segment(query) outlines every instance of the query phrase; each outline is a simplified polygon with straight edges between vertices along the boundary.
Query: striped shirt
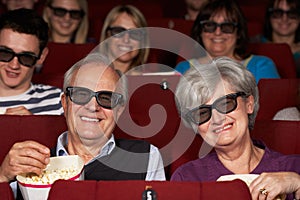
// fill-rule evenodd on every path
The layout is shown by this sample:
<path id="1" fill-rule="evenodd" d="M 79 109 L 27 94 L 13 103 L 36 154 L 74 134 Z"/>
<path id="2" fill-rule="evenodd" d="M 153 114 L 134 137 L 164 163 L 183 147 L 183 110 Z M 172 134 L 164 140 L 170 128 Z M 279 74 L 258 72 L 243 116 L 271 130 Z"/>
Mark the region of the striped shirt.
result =
<path id="1" fill-rule="evenodd" d="M 62 90 L 58 88 L 52 86 L 39 84 L 31 84 L 31 87 L 25 92 L 19 95 L 13 96 L 4 97 L 0 97 L 0 114 L 3 114 L 7 108 L 22 106 L 26 107 L 30 112 L 36 115 L 63 115 L 63 109 L 61 104 L 61 100 L 60 98 L 62 94 Z"/>

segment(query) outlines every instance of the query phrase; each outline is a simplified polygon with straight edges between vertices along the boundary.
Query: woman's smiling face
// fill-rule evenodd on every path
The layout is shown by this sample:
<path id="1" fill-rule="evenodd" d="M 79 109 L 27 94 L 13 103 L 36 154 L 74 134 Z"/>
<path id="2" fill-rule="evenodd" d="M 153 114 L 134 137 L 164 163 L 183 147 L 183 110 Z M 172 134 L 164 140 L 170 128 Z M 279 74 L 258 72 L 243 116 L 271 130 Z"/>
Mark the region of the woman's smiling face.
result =
<path id="1" fill-rule="evenodd" d="M 223 33 L 220 28 L 219 26 L 215 31 L 211 33 L 202 31 L 201 35 L 204 46 L 210 56 L 214 57 L 223 56 L 227 56 L 233 58 L 234 56 L 234 51 L 237 39 L 237 33 L 236 29 L 233 33 Z M 229 20 L 228 19 L 225 12 L 223 11 L 218 13 L 217 13 L 208 20 L 218 23 L 229 22 L 233 22 Z"/>
<path id="2" fill-rule="evenodd" d="M 110 41 L 108 45 L 108 49 L 111 57 L 117 61 L 118 62 L 131 64 L 133 60 L 137 57 L 138 53 L 139 53 L 140 41 L 130 38 L 128 32 L 121 37 L 110 37 Z M 126 29 L 133 29 L 137 28 L 131 16 L 130 16 L 126 13 L 121 13 L 116 19 L 110 26 L 111 27 L 122 27 Z"/>
<path id="3" fill-rule="evenodd" d="M 212 146 L 215 146 L 216 148 L 230 145 L 234 143 L 239 143 L 244 137 L 248 131 L 248 114 L 252 113 L 254 108 L 254 100 L 252 96 L 245 98 L 240 95 L 237 99 L 237 107 L 233 111 L 226 114 L 222 114 L 215 109 L 212 110 L 212 114 L 210 120 L 198 126 L 198 131 L 203 138 Z M 219 82 L 219 84 L 211 99 L 204 104 L 211 105 L 217 99 L 226 95 L 238 92 L 239 91 L 232 91 L 230 88 L 230 84 L 225 81 Z"/>

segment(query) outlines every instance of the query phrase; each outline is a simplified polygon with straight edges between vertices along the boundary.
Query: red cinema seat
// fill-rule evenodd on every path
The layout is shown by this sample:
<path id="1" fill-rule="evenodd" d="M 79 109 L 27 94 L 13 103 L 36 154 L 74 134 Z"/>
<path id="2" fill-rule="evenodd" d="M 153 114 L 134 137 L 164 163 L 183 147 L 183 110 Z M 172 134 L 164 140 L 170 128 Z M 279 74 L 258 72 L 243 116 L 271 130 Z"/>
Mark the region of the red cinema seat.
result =
<path id="1" fill-rule="evenodd" d="M 28 140 L 33 140 L 38 142 L 49 147 L 50 148 L 55 147 L 57 141 L 57 137 L 63 132 L 67 130 L 67 128 L 64 116 L 56 115 L 27 115 L 23 116 L 17 115 L 0 115 L 0 127 L 1 141 L 2 143 L 0 153 L 0 164 L 14 143 L 23 141 Z"/>
<path id="2" fill-rule="evenodd" d="M 300 79 L 263 79 L 258 82 L 259 97 L 260 95 L 259 100 L 260 107 L 256 118 L 257 120 L 266 119 L 273 119 L 274 115 L 280 110 L 287 107 L 296 106 L 297 89 L 300 87 Z"/>
<path id="3" fill-rule="evenodd" d="M 171 155 L 172 160 L 167 172 L 169 173 L 168 176 L 171 177 L 175 170 L 182 165 L 187 162 L 197 159 L 207 153 L 211 151 L 212 148 L 208 146 L 203 146 L 207 143 L 203 143 L 203 139 L 202 138 L 199 134 L 194 132 L 193 129 L 186 127 L 185 126 L 182 121 L 178 130 L 175 134 L 176 134 L 172 141 L 172 157 Z"/>
<path id="4" fill-rule="evenodd" d="M 92 43 L 80 44 L 75 44 L 67 43 L 69 44 L 61 43 L 57 43 L 51 42 L 49 43 L 48 44 L 49 52 L 43 64 L 43 66 L 40 73 L 44 74 L 61 73 L 59 74 L 64 73 L 77 62 L 89 54 L 96 46 L 97 45 Z"/>
<path id="5" fill-rule="evenodd" d="M 249 43 L 249 47 L 248 48 L 250 52 L 254 54 L 266 56 L 272 59 L 274 62 L 277 68 L 278 72 L 282 79 L 283 78 L 296 78 L 296 64 L 293 55 L 290 48 L 287 44 L 283 43 Z"/>
<path id="6" fill-rule="evenodd" d="M 203 200 L 220 199 L 224 200 L 228 199 L 229 200 L 251 200 L 252 198 L 248 187 L 245 182 L 244 182 L 240 180 L 232 180 L 234 181 L 214 182 L 203 182 L 201 185 L 200 198 L 198 199 Z"/>
<path id="7" fill-rule="evenodd" d="M 80 199 L 110 200 L 112 199 L 135 200 L 143 199 L 143 195 L 147 199 L 151 199 L 155 194 L 157 199 L 164 200 L 180 200 L 184 199 L 195 200 L 209 200 L 213 199 L 232 200 L 251 200 L 251 196 L 247 186 L 242 180 L 238 180 L 219 182 L 180 182 L 158 181 L 129 180 L 127 181 L 73 181 L 59 180 L 54 183 L 49 193 L 48 200 L 62 200 L 67 199 L 71 200 Z"/>
<path id="8" fill-rule="evenodd" d="M 11 188 L 9 184 L 10 183 L 5 182 L 1 182 L 0 185 L 0 194 L 1 200 L 13 200 L 15 199 Z"/>
<path id="9" fill-rule="evenodd" d="M 247 23 L 248 33 L 249 37 L 254 37 L 262 34 L 263 32 L 263 23 L 255 21 L 248 21 Z"/>
<path id="10" fill-rule="evenodd" d="M 63 87 L 64 73 L 53 73 L 49 74 L 37 73 L 38 74 L 34 74 L 32 78 L 32 82 L 35 84 L 42 84 L 54 86 L 62 89 Z"/>
<path id="11" fill-rule="evenodd" d="M 262 140 L 269 148 L 282 153 L 285 154 L 300 154 L 300 136 L 299 132 L 300 128 L 300 121 L 290 121 L 268 120 L 257 120 L 254 127 L 253 131 L 251 132 L 252 138 Z"/>
<path id="12" fill-rule="evenodd" d="M 200 183 L 194 182 L 179 182 L 157 181 L 148 181 L 150 182 L 144 181 L 99 181 L 98 184 L 97 196 L 101 197 L 101 199 L 116 199 L 131 200 L 135 200 L 142 199 L 143 193 L 147 193 L 145 195 L 148 195 L 148 199 L 151 199 L 151 194 L 144 190 L 148 189 L 147 188 L 151 189 L 156 192 L 157 199 L 166 200 L 171 200 L 169 199 L 175 200 L 184 199 L 195 200 L 199 199 L 200 187 Z"/>
<path id="13" fill-rule="evenodd" d="M 151 195 L 155 192 L 158 199 L 163 200 L 180 200 L 184 199 L 195 200 L 210 200 L 214 199 L 231 200 L 250 200 L 251 196 L 248 188 L 246 184 L 240 180 L 233 180 L 235 181 L 217 182 L 180 182 L 158 181 L 99 181 L 97 189 L 97 198 L 105 200 L 112 199 L 135 200 L 142 199 L 143 194 L 146 195 L 148 194 L 149 199 L 151 199 Z M 144 190 L 151 189 L 152 191 L 148 192 Z"/>
<path id="14" fill-rule="evenodd" d="M 178 31 L 189 36 L 191 35 L 191 33 L 192 27 L 194 22 L 178 18 L 154 18 L 147 20 L 149 28 L 150 27 L 158 27 L 172 29 L 176 31 Z"/>
<path id="15" fill-rule="evenodd" d="M 97 182 L 98 181 L 91 181 L 93 180 L 85 181 L 75 181 L 59 180 L 55 182 L 54 183 L 49 191 L 48 200 L 66 200 L 64 199 L 72 200 L 76 200 L 81 199 L 88 200 L 103 199 L 100 197 L 96 198 Z"/>
<path id="16" fill-rule="evenodd" d="M 158 147 L 162 147 L 166 145 L 174 135 L 178 127 L 180 120 L 175 103 L 175 97 L 174 93 L 178 82 L 181 77 L 177 75 L 143 75 L 139 76 L 128 76 L 128 87 L 129 99 L 124 111 L 118 121 L 116 129 L 114 133 L 116 137 L 120 138 L 141 139 L 147 140 Z M 162 88 L 164 84 L 166 88 Z"/>
<path id="17" fill-rule="evenodd" d="M 128 80 L 129 100 L 124 111 L 117 122 L 117 126 L 114 131 L 115 138 L 139 139 L 148 141 L 159 148 L 163 158 L 165 165 L 170 164 L 172 152 L 171 143 L 177 131 L 180 121 L 180 120 L 175 103 L 175 97 L 174 93 L 180 76 L 176 75 L 148 75 L 150 76 L 143 75 L 139 76 L 128 76 Z M 164 85 L 166 88 L 162 89 Z"/>
<path id="18" fill-rule="evenodd" d="M 240 7 L 244 15 L 248 22 L 249 21 L 255 21 L 259 22 L 263 24 L 264 22 L 265 15 L 266 9 L 267 6 L 264 4 L 255 4 L 251 5 L 240 5 Z"/>

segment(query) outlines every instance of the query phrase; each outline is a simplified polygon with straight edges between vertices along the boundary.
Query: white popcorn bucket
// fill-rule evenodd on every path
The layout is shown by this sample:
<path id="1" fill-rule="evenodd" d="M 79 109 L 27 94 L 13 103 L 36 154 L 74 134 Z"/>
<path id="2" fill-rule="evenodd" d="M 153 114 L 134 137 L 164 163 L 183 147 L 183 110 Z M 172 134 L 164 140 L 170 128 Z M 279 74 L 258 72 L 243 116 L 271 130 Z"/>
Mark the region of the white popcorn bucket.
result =
<path id="1" fill-rule="evenodd" d="M 73 156 L 65 156 L 51 157 L 50 160 L 49 166 L 47 166 L 47 171 L 57 170 L 68 169 L 75 169 L 75 175 L 71 177 L 67 177 L 64 179 L 69 180 L 73 180 L 75 181 L 80 180 L 84 180 L 84 174 L 83 172 L 84 162 L 80 157 L 76 155 L 71 155 Z M 36 183 L 28 182 L 28 178 L 26 178 L 26 174 L 24 175 L 19 175 L 16 177 L 22 194 L 24 199 L 25 200 L 47 200 L 49 192 L 53 183 L 49 184 Z"/>
<path id="2" fill-rule="evenodd" d="M 247 185 L 248 187 L 251 183 L 251 182 L 259 176 L 258 174 L 234 174 L 230 175 L 225 175 L 218 178 L 217 181 L 229 181 L 237 179 L 239 179 L 245 182 Z"/>

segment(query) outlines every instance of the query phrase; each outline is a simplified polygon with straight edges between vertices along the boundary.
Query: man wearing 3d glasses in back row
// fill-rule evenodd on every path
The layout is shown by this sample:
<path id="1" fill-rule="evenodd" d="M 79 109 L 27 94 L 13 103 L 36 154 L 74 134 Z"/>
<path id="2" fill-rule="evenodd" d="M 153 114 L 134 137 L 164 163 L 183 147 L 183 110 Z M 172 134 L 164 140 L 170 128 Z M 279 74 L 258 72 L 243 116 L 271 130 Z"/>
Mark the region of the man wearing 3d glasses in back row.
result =
<path id="1" fill-rule="evenodd" d="M 39 114 L 47 114 L 60 115 L 64 113 L 61 105 L 60 98 L 62 90 L 58 88 L 46 85 L 31 84 L 31 80 L 36 67 L 42 65 L 48 53 L 47 43 L 48 41 L 48 25 L 34 10 L 26 9 L 16 9 L 18 10 L 9 11 L 0 17 L 0 114 L 24 115 Z"/>

